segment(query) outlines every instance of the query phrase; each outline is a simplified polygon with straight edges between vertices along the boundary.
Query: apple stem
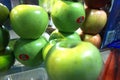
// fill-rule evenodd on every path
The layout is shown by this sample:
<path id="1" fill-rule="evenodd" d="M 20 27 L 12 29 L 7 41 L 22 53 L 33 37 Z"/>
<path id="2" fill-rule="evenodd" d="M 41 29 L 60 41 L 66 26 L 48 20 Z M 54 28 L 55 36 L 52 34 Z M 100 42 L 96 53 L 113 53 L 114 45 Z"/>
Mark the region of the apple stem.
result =
<path id="1" fill-rule="evenodd" d="M 61 41 L 59 45 L 60 47 L 69 48 L 73 48 L 77 45 L 79 41 L 72 41 L 66 40 L 62 42 Z"/>

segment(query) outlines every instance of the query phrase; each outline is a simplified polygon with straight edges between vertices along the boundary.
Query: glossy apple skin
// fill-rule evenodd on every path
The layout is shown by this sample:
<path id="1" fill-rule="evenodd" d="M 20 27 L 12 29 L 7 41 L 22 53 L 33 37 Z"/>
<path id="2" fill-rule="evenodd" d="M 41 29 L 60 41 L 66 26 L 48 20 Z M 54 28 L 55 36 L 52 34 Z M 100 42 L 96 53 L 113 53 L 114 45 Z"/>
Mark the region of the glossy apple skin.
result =
<path id="1" fill-rule="evenodd" d="M 0 51 L 0 73 L 2 73 L 6 72 L 14 65 L 15 61 L 15 57 L 12 49 L 8 46 L 4 49 L 6 50 Z"/>
<path id="2" fill-rule="evenodd" d="M 52 9 L 51 14 L 53 22 L 58 30 L 62 32 L 73 32 L 77 30 L 82 24 L 84 22 L 85 14 L 85 10 L 83 4 L 82 3 L 67 1 L 57 1 L 54 5 Z"/>
<path id="3" fill-rule="evenodd" d="M 31 40 L 29 39 L 21 39 L 21 38 L 16 41 L 14 49 L 14 54 L 17 60 L 23 64 L 24 65 L 30 67 L 39 66 L 42 62 L 43 61 L 42 54 L 42 48 L 47 44 L 47 40 L 42 36 L 40 38 Z"/>
<path id="4" fill-rule="evenodd" d="M 19 5 L 15 7 L 11 10 L 10 17 L 11 26 L 14 31 L 22 38 L 27 39 L 36 39 L 40 37 L 46 29 L 49 21 L 48 15 L 46 11 L 41 7 L 36 5 L 24 4 L 20 4 L 22 5 Z"/>
<path id="5" fill-rule="evenodd" d="M 84 22 L 81 28 L 84 33 L 91 34 L 95 34 L 100 33 L 103 28 L 105 27 L 107 20 L 107 16 L 106 12 L 102 10 L 94 9 L 87 8 L 86 11 L 86 17 Z"/>
<path id="6" fill-rule="evenodd" d="M 98 77 L 102 69 L 103 65 L 103 61 L 101 55 L 99 51 L 94 45 L 89 42 L 86 42 L 82 41 L 84 42 L 77 41 L 68 40 L 60 42 L 59 42 L 54 46 L 51 48 L 47 56 L 46 57 L 45 63 L 46 69 L 47 72 L 50 79 L 53 80 L 97 80 Z"/>
<path id="7" fill-rule="evenodd" d="M 0 51 L 4 50 L 8 44 L 10 39 L 10 35 L 8 30 L 4 27 L 1 26 L 0 29 Z"/>
<path id="8" fill-rule="evenodd" d="M 6 7 L 8 6 L 3 5 L 5 4 L 0 3 L 0 25 L 4 24 L 4 23 L 8 18 L 10 12 L 8 8 Z"/>
<path id="9" fill-rule="evenodd" d="M 109 0 L 84 0 L 85 4 L 90 8 L 97 9 L 105 7 L 105 6 Z"/>
<path id="10" fill-rule="evenodd" d="M 83 34 L 82 36 L 81 34 L 81 39 L 84 41 L 90 42 L 98 48 L 100 49 L 101 43 L 101 38 L 100 34 L 93 35 L 87 34 Z"/>
<path id="11" fill-rule="evenodd" d="M 42 50 L 42 55 L 44 62 L 45 60 L 47 55 L 50 49 L 57 43 L 63 40 L 64 39 L 52 39 L 54 40 L 50 40 L 45 46 Z"/>

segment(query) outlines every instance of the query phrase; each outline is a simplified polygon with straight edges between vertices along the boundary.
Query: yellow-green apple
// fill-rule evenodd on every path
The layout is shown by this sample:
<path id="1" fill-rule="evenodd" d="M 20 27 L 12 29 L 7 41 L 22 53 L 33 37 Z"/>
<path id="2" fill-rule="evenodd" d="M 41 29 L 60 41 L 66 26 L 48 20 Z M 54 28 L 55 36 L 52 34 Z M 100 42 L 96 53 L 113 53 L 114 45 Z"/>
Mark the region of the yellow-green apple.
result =
<path id="1" fill-rule="evenodd" d="M 8 46 L 7 46 L 5 50 L 1 51 L 0 52 L 0 73 L 6 72 L 14 65 L 15 61 L 15 57 L 12 49 Z"/>
<path id="2" fill-rule="evenodd" d="M 59 32 L 57 29 L 55 30 L 50 34 L 49 41 L 45 47 L 44 47 L 42 52 L 44 61 L 45 59 L 47 54 L 52 47 L 53 46 L 57 43 L 63 40 L 68 39 L 76 40 L 81 41 L 81 39 L 78 33 L 77 32 L 71 33 L 67 33 Z"/>
<path id="3" fill-rule="evenodd" d="M 84 22 L 81 28 L 84 33 L 92 34 L 96 34 L 101 32 L 101 30 L 105 27 L 107 20 L 107 15 L 105 11 L 103 10 L 94 9 L 86 8 L 86 17 Z"/>
<path id="4" fill-rule="evenodd" d="M 64 32 L 73 32 L 77 30 L 82 24 L 84 22 L 85 16 L 85 10 L 83 4 L 81 2 L 77 2 L 65 1 L 57 1 L 54 5 L 51 12 L 52 19 L 54 24 L 59 31 Z"/>
<path id="5" fill-rule="evenodd" d="M 42 50 L 42 55 L 44 62 L 46 58 L 46 56 L 51 48 L 57 43 L 65 39 L 53 39 L 49 41 Z"/>
<path id="6" fill-rule="evenodd" d="M 40 37 L 45 31 L 47 27 L 49 19 L 48 16 L 47 12 L 41 7 L 37 5 L 23 4 L 19 5 L 18 5 L 11 10 L 10 15 L 10 20 L 12 29 L 22 38 L 27 39 L 36 39 Z"/>
<path id="7" fill-rule="evenodd" d="M 55 44 L 50 50 L 46 56 L 45 63 L 45 67 L 48 75 L 51 80 L 97 80 L 98 77 L 101 72 L 101 71 L 103 67 L 103 62 L 100 52 L 92 43 L 88 42 L 81 41 L 69 39 L 68 39 L 61 41 Z"/>
<path id="8" fill-rule="evenodd" d="M 37 39 L 23 39 L 21 38 L 16 41 L 14 49 L 14 53 L 17 60 L 21 63 L 26 66 L 31 67 L 39 66 L 43 61 L 42 55 L 42 51 L 43 47 L 47 44 L 47 41 L 45 37 L 41 36 Z"/>

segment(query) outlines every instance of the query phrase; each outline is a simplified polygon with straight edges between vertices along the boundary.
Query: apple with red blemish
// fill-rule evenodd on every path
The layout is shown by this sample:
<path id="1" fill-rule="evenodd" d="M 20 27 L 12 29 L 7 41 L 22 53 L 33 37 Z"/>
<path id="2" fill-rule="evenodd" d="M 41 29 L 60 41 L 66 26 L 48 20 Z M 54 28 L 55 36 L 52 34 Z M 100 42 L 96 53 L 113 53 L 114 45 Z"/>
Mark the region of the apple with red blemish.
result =
<path id="1" fill-rule="evenodd" d="M 80 26 L 81 28 L 83 21 L 84 23 L 85 16 L 85 12 L 84 5 L 83 4 L 79 2 L 78 4 L 78 2 L 64 1 L 57 1 L 54 5 L 51 12 L 52 19 L 54 24 L 59 31 L 64 32 L 72 32 L 76 31 Z"/>

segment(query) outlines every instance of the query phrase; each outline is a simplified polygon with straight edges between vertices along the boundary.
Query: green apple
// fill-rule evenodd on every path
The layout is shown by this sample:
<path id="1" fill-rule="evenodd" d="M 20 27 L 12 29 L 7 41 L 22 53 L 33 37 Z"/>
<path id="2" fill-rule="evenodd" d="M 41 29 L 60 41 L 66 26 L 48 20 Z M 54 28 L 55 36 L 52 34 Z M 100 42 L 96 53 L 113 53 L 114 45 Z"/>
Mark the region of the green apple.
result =
<path id="1" fill-rule="evenodd" d="M 54 5 L 51 12 L 52 19 L 54 24 L 59 31 L 64 32 L 72 32 L 76 31 L 80 26 L 81 28 L 83 21 L 84 23 L 85 15 L 85 10 L 83 4 L 79 2 L 64 1 L 57 1 Z"/>
<path id="2" fill-rule="evenodd" d="M 8 6 L 3 5 L 5 4 L 0 3 L 0 25 L 4 23 L 7 19 L 9 15 L 9 13 L 10 13 L 8 8 L 6 7 Z"/>
<path id="3" fill-rule="evenodd" d="M 86 8 L 86 17 L 82 27 L 81 28 L 84 33 L 91 34 L 96 34 L 100 33 L 105 26 L 107 21 L 107 15 L 105 11 L 103 10 L 94 9 Z"/>
<path id="4" fill-rule="evenodd" d="M 46 11 L 41 7 L 37 5 L 23 4 L 19 5 L 18 5 L 11 10 L 10 17 L 11 26 L 16 33 L 22 38 L 27 39 L 36 39 L 40 37 L 46 29 L 49 21 L 48 15 Z"/>
<path id="5" fill-rule="evenodd" d="M 4 49 L 5 49 L 9 42 L 10 36 L 9 31 L 3 26 L 1 26 L 0 29 L 0 51 Z"/>
<path id="6" fill-rule="evenodd" d="M 52 39 L 54 40 L 50 40 L 43 49 L 42 51 L 42 55 L 44 62 L 46 58 L 46 56 L 51 48 L 57 43 L 65 39 Z"/>
<path id="7" fill-rule="evenodd" d="M 57 43 L 63 40 L 69 39 L 81 41 L 81 39 L 78 33 L 77 32 L 71 33 L 67 33 L 59 32 L 57 29 L 55 30 L 50 34 L 49 41 L 45 47 L 44 47 L 42 51 L 43 58 L 45 61 L 46 56 L 51 48 Z"/>
<path id="8" fill-rule="evenodd" d="M 42 55 L 42 51 L 43 47 L 47 44 L 47 41 L 45 37 L 41 36 L 39 37 L 41 38 L 35 39 L 23 39 L 21 38 L 16 41 L 14 49 L 14 53 L 17 60 L 21 63 L 26 66 L 31 67 L 39 66 L 43 61 Z"/>
<path id="9" fill-rule="evenodd" d="M 15 61 L 15 57 L 12 49 L 8 46 L 7 46 L 5 50 L 1 51 L 0 52 L 0 73 L 6 72 L 14 65 Z"/>
<path id="10" fill-rule="evenodd" d="M 49 41 L 55 39 L 61 39 L 66 37 L 62 34 L 62 33 L 57 30 L 59 29 L 54 30 L 50 35 L 49 40 Z"/>
<path id="11" fill-rule="evenodd" d="M 51 48 L 46 57 L 45 63 L 45 67 L 48 75 L 50 79 L 51 80 L 97 80 L 98 77 L 102 70 L 103 66 L 103 62 L 100 52 L 94 45 L 89 42 L 86 42 L 82 41 L 82 42 L 77 40 L 67 39 L 69 40 L 64 40 L 59 42 Z"/>
<path id="12" fill-rule="evenodd" d="M 45 47 L 44 47 L 42 52 L 44 61 L 45 59 L 47 54 L 52 47 L 57 43 L 63 40 L 68 39 L 76 40 L 81 41 L 81 39 L 78 33 L 77 32 L 71 33 L 69 33 L 59 32 L 57 29 L 55 30 L 50 34 L 49 41 Z"/>
<path id="13" fill-rule="evenodd" d="M 78 33 L 76 32 L 69 33 L 65 32 L 67 33 L 63 32 L 60 32 L 60 31 L 56 29 L 56 30 L 53 31 L 50 35 L 49 40 L 58 39 L 68 38 L 71 39 L 80 40 L 81 42 L 81 39 Z"/>

